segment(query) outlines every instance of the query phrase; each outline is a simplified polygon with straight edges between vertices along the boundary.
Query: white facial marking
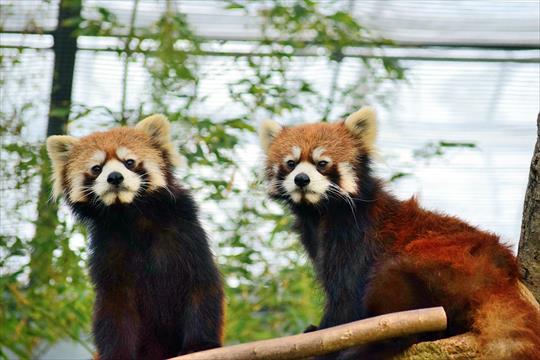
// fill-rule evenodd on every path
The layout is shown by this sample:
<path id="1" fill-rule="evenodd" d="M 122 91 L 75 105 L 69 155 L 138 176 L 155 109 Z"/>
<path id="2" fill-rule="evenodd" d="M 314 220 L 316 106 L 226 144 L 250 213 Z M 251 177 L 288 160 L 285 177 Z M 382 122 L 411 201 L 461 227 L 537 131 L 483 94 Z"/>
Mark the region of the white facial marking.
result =
<path id="1" fill-rule="evenodd" d="M 161 187 L 166 187 L 166 181 L 159 164 L 151 161 L 145 160 L 144 163 L 144 167 L 148 175 L 149 179 L 149 189 L 154 190 Z M 120 147 L 115 151 L 118 157 L 123 160 L 133 159 L 133 160 L 137 161 L 137 156 L 126 147 Z M 131 203 L 131 200 L 127 201 Z"/>
<path id="2" fill-rule="evenodd" d="M 133 192 L 122 191 L 118 193 L 118 197 L 121 203 L 130 203 L 132 202 L 134 197 L 135 197 L 135 193 Z"/>
<path id="3" fill-rule="evenodd" d="M 301 201 L 302 197 L 301 193 L 297 192 L 293 192 L 292 194 L 291 192 L 291 197 L 293 201 L 299 203 Z"/>
<path id="4" fill-rule="evenodd" d="M 283 185 L 285 189 L 289 194 L 294 202 L 300 202 L 304 197 L 308 202 L 317 203 L 326 192 L 330 185 L 330 181 L 318 171 L 314 165 L 308 162 L 300 162 L 291 173 L 287 175 L 283 182 Z M 310 182 L 306 187 L 302 189 L 297 186 L 294 181 L 295 177 L 301 173 L 305 173 L 310 178 Z"/>
<path id="5" fill-rule="evenodd" d="M 70 190 L 68 195 L 71 202 L 81 202 L 85 200 L 86 198 L 85 193 L 87 192 L 83 185 L 84 181 L 84 175 L 81 174 L 76 176 L 71 180 L 70 181 Z"/>
<path id="6" fill-rule="evenodd" d="M 134 153 L 129 150 L 128 148 L 124 147 L 119 147 L 116 151 L 116 155 L 117 155 L 119 159 L 123 160 L 134 159 L 132 160 L 137 160 L 137 158 Z"/>
<path id="7" fill-rule="evenodd" d="M 340 174 L 340 187 L 346 192 L 350 194 L 356 194 L 358 190 L 357 179 L 353 168 L 350 164 L 345 162 L 338 163 L 338 170 Z"/>
<path id="8" fill-rule="evenodd" d="M 295 147 L 292 147 L 291 154 L 285 157 L 283 161 L 286 163 L 291 160 L 295 161 L 295 162 L 299 160 L 301 155 L 301 148 L 297 146 L 293 146 Z"/>
<path id="9" fill-rule="evenodd" d="M 294 146 L 292 149 L 292 155 L 294 160 L 298 160 L 300 158 L 301 152 L 301 148 L 297 146 Z"/>
<path id="10" fill-rule="evenodd" d="M 327 167 L 331 166 L 332 161 L 330 157 L 326 156 L 323 155 L 326 150 L 324 147 L 318 147 L 314 149 L 312 153 L 312 158 L 315 164 L 316 164 L 320 161 L 325 161 L 328 163 Z"/>
<path id="11" fill-rule="evenodd" d="M 166 180 L 160 167 L 158 164 L 151 161 L 144 161 L 144 167 L 149 176 L 149 190 L 153 190 L 160 187 L 166 187 Z"/>
<path id="12" fill-rule="evenodd" d="M 91 166 L 97 165 L 101 165 L 105 160 L 106 156 L 106 154 L 104 151 L 100 150 L 98 151 L 96 151 L 90 158 Z"/>
<path id="13" fill-rule="evenodd" d="M 314 161 L 318 161 L 320 160 L 323 153 L 324 153 L 326 149 L 323 147 L 318 147 L 314 149 L 312 153 L 312 157 Z"/>
<path id="14" fill-rule="evenodd" d="M 113 193 L 107 193 L 101 197 L 101 199 L 106 205 L 110 205 L 114 203 L 117 197 L 117 194 Z"/>
<path id="15" fill-rule="evenodd" d="M 141 180 L 138 175 L 128 170 L 119 160 L 114 159 L 110 160 L 104 165 L 100 174 L 96 179 L 93 186 L 93 190 L 107 206 L 114 203 L 116 199 L 123 203 L 128 203 L 132 201 L 141 184 Z M 113 172 L 119 172 L 124 178 L 121 184 L 117 187 L 108 183 L 106 178 Z"/>
<path id="16" fill-rule="evenodd" d="M 84 202 L 86 199 L 88 194 L 91 190 L 84 187 L 84 182 L 85 178 L 83 174 L 79 174 L 70 179 L 70 190 L 68 196 L 71 202 Z M 106 157 L 106 153 L 102 150 L 98 150 L 88 158 L 88 170 L 90 171 L 91 168 L 96 165 L 101 165 L 105 161 Z"/>
<path id="17" fill-rule="evenodd" d="M 309 202 L 314 204 L 318 202 L 320 199 L 322 195 L 315 193 L 306 193 L 305 196 L 306 200 Z"/>

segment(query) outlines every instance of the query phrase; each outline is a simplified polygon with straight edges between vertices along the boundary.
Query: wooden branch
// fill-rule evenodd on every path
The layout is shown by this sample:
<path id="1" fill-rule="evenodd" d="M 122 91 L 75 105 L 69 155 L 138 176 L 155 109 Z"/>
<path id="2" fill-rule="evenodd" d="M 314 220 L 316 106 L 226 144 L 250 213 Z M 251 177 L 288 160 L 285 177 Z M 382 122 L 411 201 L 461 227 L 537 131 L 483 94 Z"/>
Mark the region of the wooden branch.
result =
<path id="1" fill-rule="evenodd" d="M 393 313 L 362 320 L 314 332 L 230 346 L 191 354 L 174 358 L 170 360 L 250 360 L 273 359 L 277 360 L 296 359 L 325 354 L 377 341 L 419 333 L 445 330 L 447 325 L 446 315 L 442 307 L 430 308 Z"/>
<path id="2" fill-rule="evenodd" d="M 532 158 L 528 184 L 525 196 L 521 234 L 518 253 L 519 258 L 524 281 L 537 300 L 540 301 L 540 113 L 537 119 L 537 141 Z"/>
<path id="3" fill-rule="evenodd" d="M 420 310 L 396 313 L 360 321 L 324 330 L 311 333 L 239 345 L 198 353 L 176 358 L 174 360 L 226 359 L 230 360 L 251 359 L 304 359 L 312 356 L 345 349 L 375 341 L 417 333 L 437 330 L 430 325 L 441 325 L 440 330 L 445 329 L 445 316 L 441 307 Z M 422 342 L 413 345 L 403 352 L 396 356 L 392 360 L 420 360 L 435 359 L 458 360 L 478 360 L 482 358 L 475 333 L 466 333 L 459 335 L 434 341 Z M 540 311 L 540 305 L 535 299 L 533 295 L 523 283 L 518 283 L 521 297 Z M 412 315 L 416 312 L 421 316 Z M 317 334 L 312 339 L 311 334 Z M 429 315 L 425 310 L 431 311 Z M 426 320 L 430 321 L 429 325 Z"/>
<path id="4" fill-rule="evenodd" d="M 476 336 L 470 333 L 460 335 L 434 341 L 416 343 L 399 355 L 391 359 L 394 360 L 424 360 L 429 359 L 466 360 L 479 359 L 481 358 L 477 341 Z"/>
<path id="5" fill-rule="evenodd" d="M 435 359 L 458 360 L 465 360 L 482 359 L 479 346 L 474 333 L 466 333 L 459 335 L 434 341 L 424 342 L 414 344 L 398 356 L 392 360 L 420 360 Z M 540 311 L 540 304 L 537 302 L 532 294 L 522 282 L 518 284 L 521 297 Z"/>

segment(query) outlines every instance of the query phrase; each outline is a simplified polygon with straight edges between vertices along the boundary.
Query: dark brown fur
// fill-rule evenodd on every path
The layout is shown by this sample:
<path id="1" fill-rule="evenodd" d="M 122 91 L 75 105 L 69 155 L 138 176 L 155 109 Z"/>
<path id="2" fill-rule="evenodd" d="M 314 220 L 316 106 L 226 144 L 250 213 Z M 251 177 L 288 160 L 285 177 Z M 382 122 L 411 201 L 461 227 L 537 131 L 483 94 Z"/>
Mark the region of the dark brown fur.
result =
<path id="1" fill-rule="evenodd" d="M 414 338 L 402 345 L 415 341 L 458 334 L 470 331 L 477 334 L 483 357 L 487 359 L 540 359 L 540 316 L 537 308 L 520 296 L 518 267 L 516 259 L 508 248 L 501 244 L 498 236 L 481 230 L 453 217 L 422 209 L 415 200 L 400 201 L 384 190 L 382 183 L 370 174 L 370 144 L 366 146 L 341 123 L 304 125 L 281 130 L 268 149 L 268 175 L 282 182 L 289 172 L 283 165 L 283 158 L 295 146 L 302 147 L 301 161 L 310 161 L 309 156 L 314 148 L 322 146 L 335 163 L 345 161 L 353 166 L 359 191 L 352 195 L 352 207 L 339 197 L 329 194 L 317 204 L 295 203 L 278 183 L 273 197 L 289 204 L 295 214 L 302 242 L 314 264 L 318 278 L 326 294 L 325 312 L 319 328 L 325 328 L 364 318 L 392 312 L 434 306 L 444 306 L 449 321 L 447 332 Z M 357 358 L 363 354 L 367 360 L 381 356 L 389 347 L 389 342 L 382 345 L 340 355 L 344 358 Z M 332 181 L 339 185 L 339 173 Z"/>
<path id="2" fill-rule="evenodd" d="M 88 227 L 90 240 L 89 267 L 96 294 L 93 324 L 93 335 L 100 360 L 161 359 L 221 346 L 223 335 L 223 313 L 224 297 L 221 277 L 210 250 L 207 236 L 198 219 L 198 209 L 190 193 L 179 184 L 173 173 L 173 162 L 176 155 L 169 138 L 169 124 L 163 116 L 157 115 L 142 121 L 137 128 L 121 128 L 95 133 L 80 139 L 64 136 L 48 138 L 48 149 L 54 165 L 56 194 L 63 193 L 67 204 L 79 219 Z M 94 186 L 103 172 L 96 173 L 92 170 L 96 164 L 103 167 L 109 160 L 126 167 L 119 170 L 130 176 L 140 180 L 140 185 L 131 201 L 116 200 L 107 205 L 96 192 Z M 129 167 L 127 160 L 120 155 L 127 152 L 137 161 Z M 96 160 L 96 154 L 102 154 L 102 160 Z"/>

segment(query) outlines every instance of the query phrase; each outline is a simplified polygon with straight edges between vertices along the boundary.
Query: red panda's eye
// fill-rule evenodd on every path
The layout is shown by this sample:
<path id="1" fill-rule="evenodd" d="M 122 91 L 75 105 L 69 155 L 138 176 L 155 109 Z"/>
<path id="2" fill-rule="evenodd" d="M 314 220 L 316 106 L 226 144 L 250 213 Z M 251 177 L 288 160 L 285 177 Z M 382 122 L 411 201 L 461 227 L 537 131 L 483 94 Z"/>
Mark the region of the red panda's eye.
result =
<path id="1" fill-rule="evenodd" d="M 96 165 L 91 168 L 91 170 L 92 174 L 97 175 L 101 174 L 102 168 L 100 165 Z"/>
<path id="2" fill-rule="evenodd" d="M 296 162 L 293 160 L 289 160 L 286 162 L 287 166 L 291 169 L 294 169 L 296 165 Z"/>
<path id="3" fill-rule="evenodd" d="M 135 166 L 135 161 L 133 159 L 129 159 L 124 162 L 125 166 L 129 169 L 133 168 L 134 164 Z"/>
<path id="4" fill-rule="evenodd" d="M 328 161 L 326 161 L 322 160 L 317 163 L 317 167 L 321 170 L 325 168 L 328 164 Z"/>

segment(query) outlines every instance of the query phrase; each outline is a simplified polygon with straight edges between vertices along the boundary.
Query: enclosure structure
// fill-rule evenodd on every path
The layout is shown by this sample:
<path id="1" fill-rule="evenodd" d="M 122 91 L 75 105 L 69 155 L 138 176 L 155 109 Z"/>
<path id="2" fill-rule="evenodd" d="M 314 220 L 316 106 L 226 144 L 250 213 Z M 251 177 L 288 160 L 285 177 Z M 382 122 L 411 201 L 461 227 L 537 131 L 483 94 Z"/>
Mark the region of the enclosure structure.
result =
<path id="1" fill-rule="evenodd" d="M 501 234 L 516 249 L 531 153 L 534 146 L 539 93 L 538 6 L 536 1 L 334 1 L 266 1 L 260 2 L 238 1 L 13 1 L 3 0 L 1 25 L 2 81 L 2 198 L 1 221 L 3 274 L 12 313 L 9 324 L 33 341 L 39 339 L 77 338 L 87 329 L 90 295 L 84 272 L 84 235 L 64 213 L 48 201 L 48 165 L 38 152 L 46 134 L 66 132 L 79 136 L 106 127 L 135 122 L 143 114 L 156 110 L 169 113 L 177 125 L 178 141 L 189 157 L 179 173 L 190 186 L 197 187 L 207 225 L 214 234 L 216 252 L 227 276 L 232 313 L 253 320 L 247 324 L 237 320 L 230 322 L 229 343 L 297 333 L 308 320 L 315 321 L 321 300 L 312 300 L 309 267 L 288 235 L 289 224 L 275 206 L 264 202 L 264 188 L 254 180 L 261 158 L 252 129 L 266 116 L 288 123 L 337 119 L 360 104 L 371 103 L 379 109 L 381 124 L 379 145 L 384 159 L 377 167 L 401 198 L 416 193 L 424 204 L 464 218 Z M 44 320 L 51 311 L 50 303 L 33 303 L 43 290 L 49 302 L 59 301 L 83 320 L 64 334 L 59 328 L 49 334 L 35 330 L 26 333 L 27 323 L 52 324 L 55 319 Z M 343 28 L 357 37 L 316 31 Z M 26 311 L 25 302 L 36 305 L 35 312 Z M 78 322 L 64 314 L 59 317 L 67 323 Z"/>

